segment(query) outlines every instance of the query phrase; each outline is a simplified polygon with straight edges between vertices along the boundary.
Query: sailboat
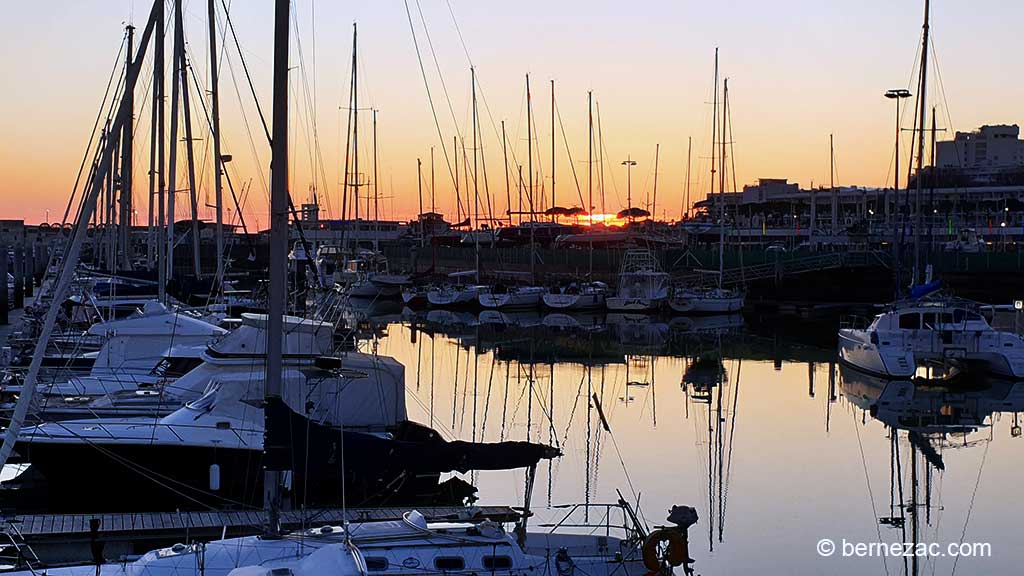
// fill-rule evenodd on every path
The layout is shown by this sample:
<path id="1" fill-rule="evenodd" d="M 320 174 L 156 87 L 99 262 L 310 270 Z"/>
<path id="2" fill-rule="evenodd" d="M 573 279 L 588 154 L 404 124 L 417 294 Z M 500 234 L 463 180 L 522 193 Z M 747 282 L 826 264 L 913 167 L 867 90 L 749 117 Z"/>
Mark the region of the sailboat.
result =
<path id="1" fill-rule="evenodd" d="M 724 271 L 724 252 L 726 219 L 724 190 L 726 181 L 726 130 L 729 117 L 728 100 L 728 78 L 724 82 L 720 137 L 721 141 L 721 153 L 718 158 L 720 165 L 718 170 L 720 182 L 718 204 L 719 252 L 717 278 L 717 286 L 711 288 L 693 287 L 680 287 L 675 289 L 668 303 L 672 311 L 683 314 L 731 314 L 743 309 L 745 298 L 743 292 L 723 287 Z M 718 122 L 718 53 L 716 48 L 714 79 L 714 110 L 713 114 L 711 196 L 714 196 L 716 134 Z"/>
<path id="2" fill-rule="evenodd" d="M 359 162 L 359 125 L 357 35 L 357 25 L 353 24 L 352 72 L 350 89 L 351 153 L 353 160 L 353 173 L 348 172 L 348 153 L 346 149 L 346 189 L 343 193 L 347 196 L 347 189 L 352 188 L 353 203 L 355 218 L 353 243 L 355 247 L 354 251 L 349 251 L 346 236 L 342 252 L 346 256 L 335 274 L 335 283 L 341 285 L 347 295 L 357 298 L 398 298 L 403 288 L 410 284 L 409 275 L 390 273 L 386 256 L 380 251 L 377 236 L 373 236 L 373 250 L 361 248 L 360 243 L 363 230 L 379 226 L 379 210 L 375 209 L 375 219 L 369 223 L 359 220 L 359 188 L 368 185 L 360 181 Z M 378 185 L 377 123 L 375 109 L 373 115 L 373 185 L 375 205 L 379 202 Z"/>

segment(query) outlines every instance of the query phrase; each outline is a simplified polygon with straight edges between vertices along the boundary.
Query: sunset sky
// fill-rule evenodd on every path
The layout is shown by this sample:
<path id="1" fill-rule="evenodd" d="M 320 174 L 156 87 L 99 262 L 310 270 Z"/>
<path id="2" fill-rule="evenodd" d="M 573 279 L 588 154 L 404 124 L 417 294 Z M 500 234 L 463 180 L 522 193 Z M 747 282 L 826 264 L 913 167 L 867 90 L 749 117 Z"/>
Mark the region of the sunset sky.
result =
<path id="1" fill-rule="evenodd" d="M 657 216 L 678 217 L 685 182 L 687 137 L 693 137 L 692 199 L 707 193 L 713 53 L 719 46 L 722 76 L 729 78 L 737 185 L 763 177 L 788 178 L 805 186 L 828 183 L 829 133 L 835 136 L 838 185 L 891 186 L 894 105 L 881 95 L 887 88 L 916 87 L 911 77 L 920 40 L 923 0 L 755 0 L 634 2 L 409 0 L 410 8 L 445 143 L 451 153 L 453 135 L 470 138 L 470 62 L 477 68 L 487 181 L 499 214 L 507 207 L 499 122 L 505 121 L 513 155 L 526 164 L 525 74 L 530 72 L 536 120 L 535 171 L 543 173 L 545 194 L 550 195 L 551 134 L 550 81 L 555 80 L 558 106 L 582 192 L 587 197 L 587 90 L 599 101 L 605 150 L 606 212 L 626 207 L 626 155 L 638 161 L 632 175 L 633 205 L 643 205 L 652 191 L 655 145 L 660 144 Z M 307 201 L 314 181 L 329 217 L 337 217 L 340 207 L 341 155 L 350 70 L 352 22 L 358 22 L 360 41 L 360 108 L 378 108 L 381 217 L 406 219 L 417 214 L 416 159 L 422 157 L 428 185 L 430 148 L 436 147 L 436 208 L 454 220 L 454 197 L 402 0 L 364 2 L 293 0 L 298 26 L 292 30 L 292 193 L 296 203 Z M 0 94 L 0 217 L 59 221 L 72 187 L 127 21 L 142 27 L 152 4 L 144 0 L 9 0 L 0 23 L 0 44 L 5 82 Z M 930 76 L 929 102 L 939 107 L 940 129 L 969 131 L 984 123 L 1021 123 L 1024 93 L 1019 36 L 1024 4 L 1015 0 L 933 1 L 932 33 L 938 72 Z M 224 151 L 234 156 L 229 170 L 237 186 L 252 182 L 244 210 L 262 227 L 266 225 L 268 148 L 231 40 L 222 65 L 221 93 Z M 230 12 L 262 105 L 269 115 L 273 1 L 234 0 Z M 138 89 L 135 202 L 145 223 L 149 145 L 149 78 Z M 209 82 L 205 0 L 185 0 L 185 26 L 193 68 L 203 84 Z M 580 205 L 560 126 L 556 152 L 556 189 L 558 205 Z M 212 198 L 207 131 L 197 102 L 193 102 L 202 203 Z M 370 112 L 360 111 L 361 171 L 371 176 Z M 324 175 L 314 178 L 310 139 L 314 115 Z M 185 217 L 186 198 L 181 195 L 178 216 Z"/>

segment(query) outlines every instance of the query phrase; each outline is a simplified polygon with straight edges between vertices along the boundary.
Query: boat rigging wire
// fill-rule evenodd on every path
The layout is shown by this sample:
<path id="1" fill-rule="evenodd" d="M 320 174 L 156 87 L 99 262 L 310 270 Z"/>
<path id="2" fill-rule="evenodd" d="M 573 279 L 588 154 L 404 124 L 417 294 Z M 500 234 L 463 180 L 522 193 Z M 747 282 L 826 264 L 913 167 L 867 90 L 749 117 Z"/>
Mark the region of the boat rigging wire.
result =
<path id="1" fill-rule="evenodd" d="M 420 47 L 410 9 L 408 0 L 404 0 L 405 11 L 407 16 L 421 74 L 427 94 L 428 101 L 444 157 L 446 166 L 450 176 L 456 187 L 458 186 L 456 176 L 453 170 L 451 161 L 440 124 L 422 57 Z M 429 34 L 426 30 L 425 20 L 423 20 L 422 11 L 420 8 L 421 19 L 429 44 Z M 442 76 L 441 81 L 442 87 L 446 87 Z M 448 99 L 447 90 L 444 88 L 446 100 Z M 455 116 L 452 110 L 452 116 L 454 121 Z M 456 122 L 456 132 L 458 132 L 458 126 Z M 419 9 L 419 4 L 417 0 L 417 6 Z M 449 98 L 449 108 L 451 107 Z M 433 52 L 432 45 L 430 50 Z M 453 150 L 453 154 L 457 152 Z"/>

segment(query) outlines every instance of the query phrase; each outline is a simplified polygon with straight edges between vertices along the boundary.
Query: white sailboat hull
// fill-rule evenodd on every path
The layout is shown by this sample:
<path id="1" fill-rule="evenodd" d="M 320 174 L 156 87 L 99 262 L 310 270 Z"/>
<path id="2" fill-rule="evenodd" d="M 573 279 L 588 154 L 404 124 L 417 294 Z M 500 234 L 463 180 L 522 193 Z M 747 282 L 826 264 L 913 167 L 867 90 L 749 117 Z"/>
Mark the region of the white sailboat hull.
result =
<path id="1" fill-rule="evenodd" d="M 549 293 L 543 295 L 543 304 L 549 308 L 559 310 L 587 310 L 603 308 L 605 304 L 605 295 L 602 293 L 591 293 L 571 294 Z"/>
<path id="2" fill-rule="evenodd" d="M 539 306 L 545 289 L 538 287 L 525 287 L 502 293 L 495 293 L 487 292 L 478 294 L 477 300 L 481 307 L 488 309 L 530 308 Z"/>
<path id="3" fill-rule="evenodd" d="M 634 298 L 615 296 L 606 298 L 606 306 L 608 310 L 620 312 L 634 312 L 643 313 L 658 311 L 666 298 L 650 298 L 638 297 Z"/>
<path id="4" fill-rule="evenodd" d="M 745 297 L 741 294 L 732 294 L 724 295 L 718 294 L 684 293 L 668 300 L 669 306 L 674 312 L 685 314 L 728 314 L 741 311 L 744 305 Z"/>
<path id="5" fill-rule="evenodd" d="M 478 287 L 472 286 L 466 287 L 450 287 L 434 289 L 427 292 L 427 300 L 429 305 L 435 307 L 462 306 L 475 304 L 479 291 Z"/>

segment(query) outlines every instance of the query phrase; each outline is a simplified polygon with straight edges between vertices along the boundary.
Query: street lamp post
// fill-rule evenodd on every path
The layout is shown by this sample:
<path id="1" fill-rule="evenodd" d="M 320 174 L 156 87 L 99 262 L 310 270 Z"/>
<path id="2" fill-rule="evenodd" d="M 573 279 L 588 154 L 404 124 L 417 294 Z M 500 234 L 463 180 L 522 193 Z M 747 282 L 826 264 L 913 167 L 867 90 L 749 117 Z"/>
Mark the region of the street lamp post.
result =
<path id="1" fill-rule="evenodd" d="M 911 96 L 911 91 L 904 89 L 893 89 L 885 92 L 885 97 L 894 100 L 896 105 L 895 136 L 895 156 L 894 179 L 894 191 L 895 195 L 894 202 L 894 206 L 898 206 L 899 194 L 900 170 L 900 101 Z M 888 202 L 886 202 L 886 211 L 888 217 L 889 207 Z"/>
<path id="2" fill-rule="evenodd" d="M 622 162 L 621 164 L 627 167 L 627 210 L 630 210 L 629 215 L 630 222 L 633 218 L 631 210 L 632 208 L 631 195 L 631 167 L 637 165 L 637 162 L 632 160 L 630 156 L 627 156 L 627 160 Z"/>
<path id="3" fill-rule="evenodd" d="M 902 100 L 911 96 L 911 92 L 906 89 L 894 89 L 885 91 L 884 96 L 895 101 L 896 107 L 895 134 L 895 152 L 893 209 L 890 213 L 890 206 L 887 200 L 885 204 L 886 216 L 892 226 L 892 245 L 894 266 L 897 276 L 894 289 L 898 298 L 900 284 L 898 260 L 900 255 L 900 250 L 898 245 L 897 218 L 899 212 L 900 166 L 900 137 L 901 133 L 900 122 L 900 105 Z M 891 214 L 892 218 L 887 217 Z"/>

